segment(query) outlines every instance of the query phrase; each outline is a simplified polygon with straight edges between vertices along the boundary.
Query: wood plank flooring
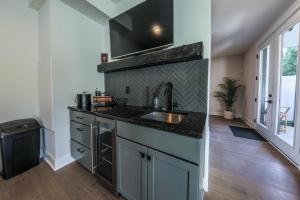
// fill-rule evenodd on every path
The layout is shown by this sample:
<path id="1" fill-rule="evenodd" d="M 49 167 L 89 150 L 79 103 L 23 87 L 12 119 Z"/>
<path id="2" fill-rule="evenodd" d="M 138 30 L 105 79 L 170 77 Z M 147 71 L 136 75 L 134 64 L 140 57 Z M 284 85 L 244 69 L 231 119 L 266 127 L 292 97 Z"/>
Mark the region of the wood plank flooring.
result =
<path id="1" fill-rule="evenodd" d="M 268 143 L 264 142 L 234 137 L 228 126 L 229 124 L 246 127 L 246 125 L 239 120 L 227 121 L 217 117 L 212 117 L 210 124 L 211 137 L 210 152 L 210 168 L 209 191 L 205 196 L 205 200 L 300 200 L 300 173 L 297 168 L 292 165 Z M 0 178 L 0 200 L 116 200 L 118 199 L 98 184 L 95 178 L 79 165 L 74 163 L 55 172 L 44 162 L 29 171 L 22 174 L 7 181 Z"/>
<path id="2" fill-rule="evenodd" d="M 0 178 L 0 200 L 115 200 L 117 199 L 109 192 L 98 184 L 95 178 L 86 170 L 76 163 L 73 163 L 54 173 L 51 168 L 44 162 L 38 166 L 20 175 L 6 181 Z"/>
<path id="3" fill-rule="evenodd" d="M 228 125 L 247 127 L 247 125 L 240 120 L 229 121 L 219 117 L 210 117 L 210 163 L 209 186 L 209 191 L 204 198 L 207 200 L 280 200 L 300 200 L 300 171 L 293 165 L 267 142 L 252 140 L 233 136 L 233 135 Z"/>

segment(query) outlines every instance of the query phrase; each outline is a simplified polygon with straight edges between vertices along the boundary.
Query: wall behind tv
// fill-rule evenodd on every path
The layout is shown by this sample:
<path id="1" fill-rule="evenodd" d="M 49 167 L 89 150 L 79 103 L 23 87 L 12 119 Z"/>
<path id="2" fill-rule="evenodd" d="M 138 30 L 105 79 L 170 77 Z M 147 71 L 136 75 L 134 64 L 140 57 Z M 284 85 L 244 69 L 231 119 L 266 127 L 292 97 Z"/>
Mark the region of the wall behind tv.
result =
<path id="1" fill-rule="evenodd" d="M 106 91 L 110 91 L 114 97 L 128 98 L 128 105 L 145 106 L 146 104 L 146 88 L 148 85 L 150 97 L 149 99 L 150 103 L 153 97 L 153 94 L 161 83 L 171 82 L 173 84 L 174 102 L 178 103 L 177 110 L 207 112 L 207 93 L 208 71 L 208 64 L 207 60 L 198 61 L 192 61 L 188 62 L 164 65 L 153 67 L 131 70 L 109 73 L 105 73 L 105 86 Z M 125 86 L 130 86 L 130 94 L 126 94 Z"/>
<path id="2" fill-rule="evenodd" d="M 197 42 L 202 41 L 204 45 L 204 58 L 210 58 L 211 23 L 211 0 L 174 0 L 174 46 L 179 46 L 183 45 Z"/>

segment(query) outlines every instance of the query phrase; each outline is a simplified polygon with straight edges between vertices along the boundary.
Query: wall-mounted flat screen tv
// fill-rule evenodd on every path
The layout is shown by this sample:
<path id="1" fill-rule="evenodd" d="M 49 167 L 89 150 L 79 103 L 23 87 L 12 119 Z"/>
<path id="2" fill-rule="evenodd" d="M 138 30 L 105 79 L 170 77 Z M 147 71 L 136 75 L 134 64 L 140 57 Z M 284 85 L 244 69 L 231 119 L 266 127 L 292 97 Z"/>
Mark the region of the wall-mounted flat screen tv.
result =
<path id="1" fill-rule="evenodd" d="M 114 18 L 109 21 L 110 29 L 110 33 L 111 55 L 112 58 L 119 58 L 126 57 L 147 52 L 165 48 L 173 44 L 173 0 L 147 0 L 136 6 Z"/>

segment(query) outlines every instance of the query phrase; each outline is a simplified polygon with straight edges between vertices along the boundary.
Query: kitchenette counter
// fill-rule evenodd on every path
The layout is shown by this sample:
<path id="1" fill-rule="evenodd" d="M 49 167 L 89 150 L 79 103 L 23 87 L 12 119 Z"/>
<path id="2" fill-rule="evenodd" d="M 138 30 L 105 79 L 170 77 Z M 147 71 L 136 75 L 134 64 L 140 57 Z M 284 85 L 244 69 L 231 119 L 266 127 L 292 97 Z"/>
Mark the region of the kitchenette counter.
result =
<path id="1" fill-rule="evenodd" d="M 121 121 L 143 126 L 157 129 L 194 138 L 199 138 L 200 140 L 203 136 L 206 120 L 206 114 L 199 112 L 174 112 L 177 114 L 183 114 L 184 116 L 181 122 L 177 124 L 173 124 L 165 122 L 154 120 L 142 118 L 141 117 L 154 111 L 152 108 L 148 108 L 135 106 L 119 106 L 108 107 L 101 107 L 93 108 L 89 110 L 84 110 L 78 108 L 74 106 L 67 107 L 71 110 L 91 114 L 101 117 L 108 118 Z"/>

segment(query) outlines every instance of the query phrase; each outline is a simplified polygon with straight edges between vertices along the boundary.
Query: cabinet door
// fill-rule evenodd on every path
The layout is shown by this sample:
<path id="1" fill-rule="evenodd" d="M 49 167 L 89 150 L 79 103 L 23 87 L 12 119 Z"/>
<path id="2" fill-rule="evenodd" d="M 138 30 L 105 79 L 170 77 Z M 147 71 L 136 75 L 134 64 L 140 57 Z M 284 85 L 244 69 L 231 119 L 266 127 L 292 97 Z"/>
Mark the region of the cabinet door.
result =
<path id="1" fill-rule="evenodd" d="M 143 146 L 118 137 L 117 138 L 117 162 L 118 192 L 128 200 L 147 200 L 147 161 L 146 156 L 147 152 L 147 148 Z"/>
<path id="2" fill-rule="evenodd" d="M 198 166 L 189 163 L 175 158 L 163 153 L 150 149 L 148 149 L 148 200 L 199 200 L 199 170 Z"/>

